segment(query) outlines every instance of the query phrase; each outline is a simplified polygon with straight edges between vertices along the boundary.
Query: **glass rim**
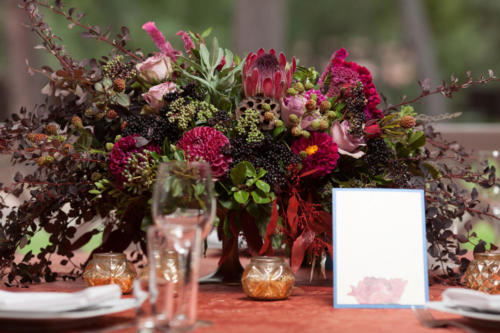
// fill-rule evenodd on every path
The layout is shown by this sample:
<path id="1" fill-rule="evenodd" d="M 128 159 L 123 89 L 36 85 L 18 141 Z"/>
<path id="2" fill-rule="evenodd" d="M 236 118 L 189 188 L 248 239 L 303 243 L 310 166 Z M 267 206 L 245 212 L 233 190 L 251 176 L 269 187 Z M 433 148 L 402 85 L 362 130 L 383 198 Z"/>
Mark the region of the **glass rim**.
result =
<path id="1" fill-rule="evenodd" d="M 283 258 L 275 256 L 253 256 L 252 258 L 251 256 L 251 261 L 269 262 L 280 262 L 284 261 Z"/>
<path id="2" fill-rule="evenodd" d="M 495 252 L 490 252 L 478 253 L 474 254 L 474 259 L 500 259 L 500 251 L 493 251 Z"/>
<path id="3" fill-rule="evenodd" d="M 127 256 L 123 253 L 107 252 L 103 252 L 105 253 L 96 253 L 93 255 L 93 259 L 125 259 L 126 257 Z"/>

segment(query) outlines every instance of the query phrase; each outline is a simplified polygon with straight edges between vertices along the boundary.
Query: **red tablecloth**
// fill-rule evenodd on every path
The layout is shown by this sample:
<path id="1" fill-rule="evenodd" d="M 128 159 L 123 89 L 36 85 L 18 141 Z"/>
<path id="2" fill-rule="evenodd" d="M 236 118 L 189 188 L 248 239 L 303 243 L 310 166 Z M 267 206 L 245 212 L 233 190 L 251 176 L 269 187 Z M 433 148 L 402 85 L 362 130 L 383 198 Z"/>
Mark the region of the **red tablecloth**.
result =
<path id="1" fill-rule="evenodd" d="M 406 332 L 461 332 L 456 328 L 429 329 L 422 327 L 410 309 L 333 309 L 332 304 L 332 293 L 331 280 L 322 280 L 316 279 L 310 284 L 307 280 L 307 271 L 298 273 L 298 281 L 291 297 L 285 301 L 259 302 L 247 299 L 239 286 L 215 285 L 201 285 L 198 303 L 198 319 L 212 323 L 205 327 L 199 327 L 194 331 L 199 333 L 240 332 L 276 333 L 311 332 Z M 132 327 L 117 329 L 102 330 L 113 325 L 132 323 L 135 312 L 131 310 L 120 313 L 87 320 L 60 322 L 0 321 L 0 332 L 136 332 Z M 73 282 L 62 281 L 29 286 L 29 291 L 76 291 L 85 287 L 81 280 Z M 482 332 L 500 332 L 500 323 L 474 321 L 461 318 L 460 320 L 475 327 Z M 202 259 L 202 274 L 212 271 L 216 264 L 215 256 Z M 445 287 L 441 286 L 430 286 L 430 300 L 439 300 Z M 437 318 L 459 318 L 450 314 L 432 311 Z M 20 290 L 12 288 L 8 290 Z"/>

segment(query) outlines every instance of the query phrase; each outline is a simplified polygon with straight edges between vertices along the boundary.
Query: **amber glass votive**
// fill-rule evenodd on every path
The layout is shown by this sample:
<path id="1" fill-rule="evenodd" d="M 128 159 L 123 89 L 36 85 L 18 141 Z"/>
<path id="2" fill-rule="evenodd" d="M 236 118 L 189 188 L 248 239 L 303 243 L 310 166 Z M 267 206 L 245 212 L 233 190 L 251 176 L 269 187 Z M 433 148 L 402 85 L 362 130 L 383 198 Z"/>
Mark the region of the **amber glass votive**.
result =
<path id="1" fill-rule="evenodd" d="M 276 257 L 259 256 L 251 258 L 251 261 L 245 269 L 242 278 L 242 286 L 245 294 L 251 298 L 259 300 L 280 300 L 288 297 L 295 282 L 295 278 L 290 267 L 282 258 Z"/>
<path id="2" fill-rule="evenodd" d="M 468 288 L 491 294 L 500 294 L 500 252 L 491 252 L 489 253 L 478 253 L 474 255 L 474 259 L 470 264 L 465 273 L 465 282 Z"/>
<path id="3" fill-rule="evenodd" d="M 96 253 L 92 258 L 84 270 L 83 277 L 87 286 L 94 286 L 112 284 L 119 284 L 123 294 L 131 293 L 132 289 L 133 281 L 137 275 L 137 274 L 133 266 L 126 258 L 125 254 L 121 253 Z"/>

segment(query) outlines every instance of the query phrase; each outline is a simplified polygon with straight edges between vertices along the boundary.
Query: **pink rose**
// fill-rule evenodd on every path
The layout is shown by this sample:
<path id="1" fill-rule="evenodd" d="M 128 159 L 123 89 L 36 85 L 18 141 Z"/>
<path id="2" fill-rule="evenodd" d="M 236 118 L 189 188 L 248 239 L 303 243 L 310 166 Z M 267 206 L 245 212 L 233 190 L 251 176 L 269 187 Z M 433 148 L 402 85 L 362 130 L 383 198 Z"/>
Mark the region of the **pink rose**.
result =
<path id="1" fill-rule="evenodd" d="M 175 83 L 170 82 L 167 82 L 151 87 L 147 93 L 143 93 L 142 96 L 147 103 L 154 109 L 157 110 L 161 109 L 164 105 L 163 97 L 169 93 L 175 92 L 177 87 Z"/>
<path id="2" fill-rule="evenodd" d="M 173 67 L 170 58 L 163 54 L 157 53 L 153 56 L 148 58 L 143 62 L 136 65 L 136 69 L 140 78 L 149 83 L 155 83 L 162 82 L 169 78 L 173 71 Z"/>
<path id="3" fill-rule="evenodd" d="M 349 125 L 348 121 L 343 121 L 341 124 L 339 121 L 335 121 L 331 126 L 330 131 L 330 135 L 338 146 L 338 151 L 340 154 L 347 155 L 351 156 L 357 159 L 363 156 L 364 152 L 359 150 L 360 147 L 365 145 L 364 139 L 361 137 L 355 137 L 349 133 Z"/>
<path id="4" fill-rule="evenodd" d="M 286 97 L 282 101 L 281 116 L 283 120 L 287 127 L 293 127 L 298 124 L 290 121 L 290 115 L 295 115 L 299 120 L 306 110 L 305 108 L 305 104 L 307 101 L 304 97 L 300 95 Z M 310 116 L 305 116 L 300 123 L 300 127 L 303 129 L 308 129 L 314 119 L 314 118 Z"/>

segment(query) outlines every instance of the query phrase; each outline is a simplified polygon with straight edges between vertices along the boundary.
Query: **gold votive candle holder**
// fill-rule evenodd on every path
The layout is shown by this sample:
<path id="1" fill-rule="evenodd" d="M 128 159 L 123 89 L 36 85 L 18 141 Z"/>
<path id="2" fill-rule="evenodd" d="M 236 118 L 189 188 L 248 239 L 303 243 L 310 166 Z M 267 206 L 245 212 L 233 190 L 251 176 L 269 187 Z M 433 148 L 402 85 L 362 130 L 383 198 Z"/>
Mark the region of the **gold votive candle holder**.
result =
<path id="1" fill-rule="evenodd" d="M 87 286 L 95 286 L 111 284 L 116 284 L 120 286 L 123 294 L 129 294 L 132 290 L 133 280 L 136 278 L 137 274 L 134 267 L 126 258 L 125 254 L 121 253 L 113 253 L 96 253 L 89 262 L 86 267 L 83 274 L 83 278 Z"/>
<path id="2" fill-rule="evenodd" d="M 470 264 L 465 273 L 465 283 L 468 288 L 491 294 L 500 294 L 500 252 L 490 252 L 488 253 L 477 253 L 474 255 L 474 259 Z"/>

